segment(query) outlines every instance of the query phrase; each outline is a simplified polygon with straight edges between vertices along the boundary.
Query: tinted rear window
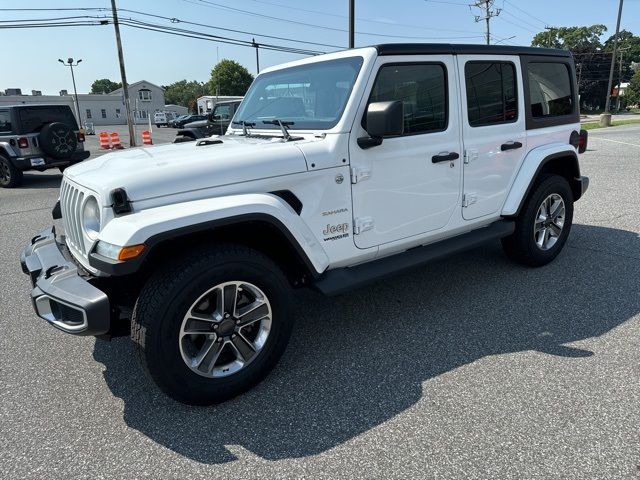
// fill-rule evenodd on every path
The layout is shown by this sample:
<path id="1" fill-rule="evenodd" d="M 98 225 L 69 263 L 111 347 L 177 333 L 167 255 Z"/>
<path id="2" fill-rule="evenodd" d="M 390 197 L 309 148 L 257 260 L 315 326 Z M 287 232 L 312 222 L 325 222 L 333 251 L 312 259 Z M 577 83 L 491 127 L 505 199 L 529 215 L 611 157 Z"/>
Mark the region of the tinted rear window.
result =
<path id="1" fill-rule="evenodd" d="M 517 105 L 517 93 L 515 69 L 513 63 L 495 62 L 468 62 L 465 66 L 465 75 L 467 98 L 467 104 L 469 124 L 474 127 L 512 122 L 516 121 L 518 116 Z"/>
<path id="2" fill-rule="evenodd" d="M 530 63 L 528 67 L 529 83 L 529 90 L 531 109 L 531 113 L 534 118 L 548 117 L 572 114 L 574 109 L 570 75 L 569 70 L 567 65 L 563 63 Z"/>
<path id="3" fill-rule="evenodd" d="M 45 124 L 56 122 L 67 124 L 73 130 L 77 130 L 78 128 L 75 118 L 69 107 L 59 106 L 53 106 L 51 107 L 26 107 L 18 109 L 18 115 L 21 133 L 34 133 L 40 131 Z"/>

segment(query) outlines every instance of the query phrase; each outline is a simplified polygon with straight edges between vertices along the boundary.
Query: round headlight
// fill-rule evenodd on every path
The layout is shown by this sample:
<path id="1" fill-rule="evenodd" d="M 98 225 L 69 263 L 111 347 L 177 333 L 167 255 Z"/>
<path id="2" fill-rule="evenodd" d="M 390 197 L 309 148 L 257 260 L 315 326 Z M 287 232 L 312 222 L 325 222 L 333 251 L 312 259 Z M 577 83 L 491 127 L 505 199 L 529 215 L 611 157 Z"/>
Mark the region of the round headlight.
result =
<path id="1" fill-rule="evenodd" d="M 90 196 L 86 201 L 83 208 L 82 217 L 82 223 L 83 229 L 87 236 L 92 240 L 96 239 L 100 231 L 100 210 L 96 197 Z"/>

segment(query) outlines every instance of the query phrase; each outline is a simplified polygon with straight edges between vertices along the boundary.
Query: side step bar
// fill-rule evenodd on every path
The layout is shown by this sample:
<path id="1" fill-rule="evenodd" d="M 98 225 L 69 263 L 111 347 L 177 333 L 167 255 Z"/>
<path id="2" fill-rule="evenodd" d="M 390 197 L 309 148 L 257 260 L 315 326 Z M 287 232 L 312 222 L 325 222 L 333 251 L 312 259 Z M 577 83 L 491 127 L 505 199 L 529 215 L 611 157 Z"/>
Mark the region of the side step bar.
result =
<path id="1" fill-rule="evenodd" d="M 428 245 L 410 249 L 404 252 L 352 267 L 345 267 L 327 271 L 315 283 L 315 287 L 324 294 L 329 296 L 341 294 L 345 292 L 391 276 L 471 248 L 485 242 L 498 239 L 512 234 L 515 229 L 515 222 L 511 220 L 501 220 L 482 228 Z"/>

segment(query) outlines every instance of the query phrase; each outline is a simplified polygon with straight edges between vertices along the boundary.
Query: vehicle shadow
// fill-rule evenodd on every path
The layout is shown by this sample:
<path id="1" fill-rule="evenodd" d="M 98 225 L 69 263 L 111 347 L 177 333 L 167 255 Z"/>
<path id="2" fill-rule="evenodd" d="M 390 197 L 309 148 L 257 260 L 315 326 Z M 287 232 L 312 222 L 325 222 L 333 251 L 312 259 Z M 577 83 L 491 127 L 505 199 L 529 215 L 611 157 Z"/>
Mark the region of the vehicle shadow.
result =
<path id="1" fill-rule="evenodd" d="M 225 446 L 238 445 L 267 460 L 301 457 L 321 453 L 388 421 L 429 394 L 427 380 L 490 355 L 532 350 L 563 357 L 583 358 L 595 354 L 567 343 L 603 335 L 640 312 L 639 284 L 640 272 L 640 240 L 637 233 L 595 226 L 575 225 L 567 247 L 554 263 L 541 269 L 524 268 L 506 261 L 498 244 L 491 244 L 400 277 L 335 298 L 326 298 L 307 290 L 297 296 L 297 322 L 290 345 L 278 367 L 261 385 L 232 401 L 209 408 L 188 407 L 168 399 L 147 379 L 133 359 L 129 339 L 95 343 L 94 358 L 105 365 L 104 377 L 112 393 L 124 401 L 124 420 L 130 426 L 167 448 L 196 461 L 211 464 L 233 461 L 236 456 Z"/>
<path id="2" fill-rule="evenodd" d="M 25 172 L 23 175 L 23 180 L 22 185 L 18 188 L 23 189 L 36 189 L 59 188 L 62 178 L 62 174 L 39 173 Z"/>

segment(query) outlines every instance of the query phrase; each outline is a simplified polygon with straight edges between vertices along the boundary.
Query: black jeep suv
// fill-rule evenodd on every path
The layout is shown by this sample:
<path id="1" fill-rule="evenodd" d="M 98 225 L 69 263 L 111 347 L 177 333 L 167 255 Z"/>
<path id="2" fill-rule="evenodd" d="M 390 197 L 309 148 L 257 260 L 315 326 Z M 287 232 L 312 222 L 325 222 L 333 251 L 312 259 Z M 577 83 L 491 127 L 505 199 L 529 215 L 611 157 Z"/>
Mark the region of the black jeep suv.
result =
<path id="1" fill-rule="evenodd" d="M 0 106 L 0 187 L 7 188 L 17 187 L 21 184 L 24 171 L 31 170 L 43 171 L 52 168 L 64 169 L 89 157 L 90 152 L 83 150 L 84 135 L 80 132 L 75 118 L 68 105 L 18 105 L 16 106 Z"/>

